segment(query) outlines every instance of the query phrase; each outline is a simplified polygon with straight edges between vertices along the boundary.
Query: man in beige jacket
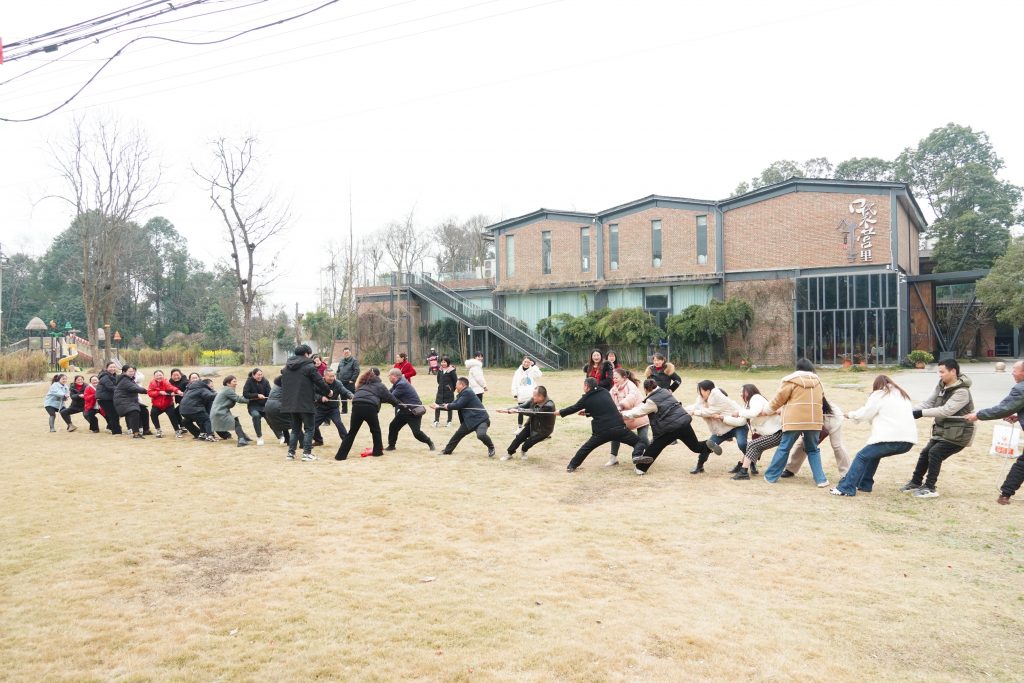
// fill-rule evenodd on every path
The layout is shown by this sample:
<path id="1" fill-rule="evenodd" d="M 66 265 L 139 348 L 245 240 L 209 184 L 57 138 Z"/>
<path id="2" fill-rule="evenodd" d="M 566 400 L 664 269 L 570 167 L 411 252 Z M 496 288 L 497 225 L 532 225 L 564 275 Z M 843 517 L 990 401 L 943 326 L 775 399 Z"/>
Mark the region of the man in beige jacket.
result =
<path id="1" fill-rule="evenodd" d="M 803 358 L 796 363 L 796 371 L 784 377 L 780 389 L 764 411 L 767 415 L 781 409 L 783 421 L 783 432 L 782 439 L 769 466 L 765 471 L 764 478 L 768 483 L 774 483 L 780 478 L 788 459 L 790 451 L 798 438 L 802 436 L 804 448 L 816 483 L 820 488 L 829 485 L 821 464 L 818 438 L 823 422 L 823 388 L 811 362 Z"/>

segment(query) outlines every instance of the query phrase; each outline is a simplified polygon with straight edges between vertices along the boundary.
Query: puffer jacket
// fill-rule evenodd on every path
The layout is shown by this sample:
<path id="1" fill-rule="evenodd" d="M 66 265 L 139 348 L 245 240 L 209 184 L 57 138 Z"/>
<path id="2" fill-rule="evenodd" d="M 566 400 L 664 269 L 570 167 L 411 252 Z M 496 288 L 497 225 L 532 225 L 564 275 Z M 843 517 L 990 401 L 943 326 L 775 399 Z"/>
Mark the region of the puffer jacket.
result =
<path id="1" fill-rule="evenodd" d="M 71 410 L 85 410 L 84 400 L 86 387 L 90 385 L 83 382 L 82 384 L 70 384 L 69 386 L 71 402 L 69 406 Z"/>
<path id="2" fill-rule="evenodd" d="M 644 399 L 642 390 L 630 381 L 626 380 L 619 384 L 613 384 L 611 391 L 611 395 L 613 400 L 620 411 L 628 411 L 640 404 Z M 650 422 L 647 415 L 634 418 L 623 417 L 627 428 L 631 430 L 636 430 L 642 427 L 649 426 Z"/>
<path id="3" fill-rule="evenodd" d="M 797 371 L 783 378 L 780 388 L 768 405 L 771 410 L 777 412 L 782 408 L 783 431 L 820 431 L 823 423 L 823 388 L 817 374 L 807 371 Z"/>
<path id="4" fill-rule="evenodd" d="M 174 403 L 174 395 L 179 392 L 178 388 L 167 379 L 157 380 L 155 379 L 150 382 L 147 393 L 151 400 L 151 404 L 154 409 L 166 411 L 172 407 Z M 165 394 L 161 392 L 169 392 L 170 395 Z"/>
<path id="5" fill-rule="evenodd" d="M 686 408 L 691 415 L 703 417 L 711 433 L 717 435 L 724 435 L 735 427 L 745 425 L 746 418 L 733 418 L 731 413 L 740 411 L 740 405 L 730 398 L 719 388 L 715 387 L 710 392 L 707 400 L 703 399 L 698 392 L 697 402 Z M 712 417 L 720 414 L 721 418 Z"/>
<path id="6" fill-rule="evenodd" d="M 672 393 L 681 385 L 681 379 L 672 363 L 666 362 L 660 369 L 655 367 L 652 363 L 645 371 L 645 378 L 653 378 L 657 383 L 659 387 L 667 389 Z"/>
<path id="7" fill-rule="evenodd" d="M 475 358 L 466 360 L 465 364 L 468 373 L 469 387 L 475 394 L 481 394 L 486 392 L 486 382 L 483 372 L 483 363 Z"/>
<path id="8" fill-rule="evenodd" d="M 114 396 L 114 392 L 118 375 L 109 373 L 105 369 L 98 374 L 99 383 L 96 388 L 96 397 L 97 401 L 102 401 L 113 400 Z"/>
<path id="9" fill-rule="evenodd" d="M 142 407 L 139 401 L 139 394 L 147 394 L 147 389 L 136 382 L 135 379 L 125 374 L 121 374 L 117 379 L 113 400 L 115 409 L 119 415 L 123 416 L 130 412 L 141 410 Z"/>
<path id="10" fill-rule="evenodd" d="M 860 422 L 870 421 L 871 431 L 865 444 L 895 442 L 916 443 L 918 437 L 916 425 L 913 415 L 913 404 L 903 397 L 896 389 L 888 391 L 882 390 L 874 391 L 869 397 L 866 405 L 848 414 L 849 419 Z"/>
<path id="11" fill-rule="evenodd" d="M 769 406 L 768 400 L 762 394 L 756 394 L 749 399 L 747 407 L 740 408 L 738 412 L 741 417 L 749 420 L 750 431 L 761 436 L 766 436 L 774 434 L 782 429 L 782 417 L 778 414 L 763 415 L 764 410 Z"/>
<path id="12" fill-rule="evenodd" d="M 972 443 L 975 432 L 975 425 L 962 419 L 947 419 L 954 416 L 962 416 L 975 411 L 970 389 L 972 381 L 967 375 L 961 374 L 954 383 L 947 386 L 940 380 L 930 397 L 916 408 L 922 411 L 922 416 L 935 418 L 932 428 L 932 438 L 965 447 Z"/>
<path id="13" fill-rule="evenodd" d="M 437 383 L 438 387 L 435 397 L 435 403 L 449 403 L 453 401 L 455 397 L 455 391 L 457 380 L 457 369 L 453 366 L 449 366 L 448 370 L 440 366 L 437 375 Z"/>
<path id="14" fill-rule="evenodd" d="M 372 405 L 379 411 L 382 403 L 387 403 L 393 406 L 397 407 L 398 402 L 391 393 L 384 385 L 380 378 L 374 376 L 369 378 L 366 382 L 357 387 L 352 399 L 353 405 L 358 404 L 365 404 Z"/>
<path id="15" fill-rule="evenodd" d="M 183 398 L 179 406 L 179 411 L 181 415 L 195 415 L 208 414 L 212 406 L 212 402 L 216 396 L 216 392 L 202 380 L 195 380 L 188 384 Z"/>
<path id="16" fill-rule="evenodd" d="M 50 386 L 44 398 L 44 407 L 50 407 L 58 410 L 62 409 L 69 395 L 69 387 L 58 382 L 53 382 Z"/>

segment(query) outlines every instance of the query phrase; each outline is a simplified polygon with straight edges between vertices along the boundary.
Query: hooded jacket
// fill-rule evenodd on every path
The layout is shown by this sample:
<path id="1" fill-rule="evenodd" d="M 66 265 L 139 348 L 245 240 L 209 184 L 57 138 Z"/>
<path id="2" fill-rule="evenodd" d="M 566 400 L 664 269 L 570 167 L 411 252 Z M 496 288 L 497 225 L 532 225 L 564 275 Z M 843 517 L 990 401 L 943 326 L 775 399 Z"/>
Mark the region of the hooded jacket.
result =
<path id="1" fill-rule="evenodd" d="M 734 428 L 746 424 L 746 418 L 733 418 L 731 413 L 740 411 L 740 406 L 716 386 L 710 392 L 706 400 L 698 394 L 696 403 L 687 407 L 687 411 L 693 415 L 703 417 L 711 433 L 720 436 L 725 434 Z M 712 417 L 720 414 L 722 418 Z"/>
<path id="2" fill-rule="evenodd" d="M 966 375 L 960 374 L 956 381 L 947 386 L 940 380 L 930 397 L 919 405 L 923 417 L 935 417 L 932 429 L 932 438 L 964 447 L 969 446 L 973 440 L 976 425 L 965 420 L 955 420 L 947 419 L 953 416 L 962 416 L 975 411 L 970 389 L 973 381 Z"/>
<path id="3" fill-rule="evenodd" d="M 527 369 L 520 365 L 514 373 L 511 385 L 511 392 L 513 397 L 520 403 L 531 399 L 534 387 L 540 382 L 542 376 L 542 372 L 535 364 Z"/>
<path id="4" fill-rule="evenodd" d="M 435 398 L 435 403 L 449 403 L 453 401 L 455 397 L 455 391 L 457 380 L 457 369 L 451 365 L 446 369 L 439 366 L 437 374 L 437 384 L 438 386 Z"/>
<path id="5" fill-rule="evenodd" d="M 117 379 L 113 400 L 115 409 L 120 416 L 126 415 L 129 412 L 142 410 L 139 401 L 139 394 L 147 394 L 147 389 L 136 382 L 135 379 L 125 374 L 121 374 Z"/>
<path id="6" fill-rule="evenodd" d="M 213 389 L 204 380 L 195 380 L 188 384 L 182 400 L 179 406 L 179 411 L 181 415 L 198 415 L 207 414 L 212 407 L 212 403 L 216 395 Z"/>
<path id="7" fill-rule="evenodd" d="M 797 371 L 783 378 L 780 388 L 769 404 L 770 411 L 777 412 L 782 409 L 783 431 L 820 431 L 823 423 L 823 388 L 817 374 L 807 371 Z"/>
<path id="8" fill-rule="evenodd" d="M 98 375 L 99 383 L 96 388 L 96 397 L 97 401 L 108 401 L 113 400 L 114 392 L 116 385 L 117 375 L 109 373 L 105 368 Z"/>
<path id="9" fill-rule="evenodd" d="M 366 404 L 374 406 L 379 411 L 381 403 L 387 403 L 397 407 L 398 402 L 387 389 L 379 377 L 371 376 L 364 383 L 357 387 L 352 399 L 354 407 L 357 404 Z"/>
<path id="10" fill-rule="evenodd" d="M 281 374 L 282 385 L 281 412 L 291 414 L 315 413 L 314 402 L 316 398 L 314 388 L 318 386 L 325 395 L 329 390 L 311 358 L 306 356 L 294 356 L 289 358 Z"/>
<path id="11" fill-rule="evenodd" d="M 653 364 L 648 366 L 645 372 L 645 378 L 652 378 L 657 382 L 660 387 L 668 389 L 670 392 L 674 392 L 681 384 L 681 379 L 672 363 L 666 362 L 660 369 L 656 368 Z"/>
<path id="12" fill-rule="evenodd" d="M 58 382 L 53 382 L 50 386 L 44 398 L 44 407 L 50 407 L 58 410 L 62 409 L 69 395 L 69 387 Z"/>
<path id="13" fill-rule="evenodd" d="M 473 358 L 466 360 L 465 365 L 468 372 L 469 387 L 475 394 L 483 394 L 486 390 L 486 381 L 483 374 L 483 365 L 482 361 Z"/>

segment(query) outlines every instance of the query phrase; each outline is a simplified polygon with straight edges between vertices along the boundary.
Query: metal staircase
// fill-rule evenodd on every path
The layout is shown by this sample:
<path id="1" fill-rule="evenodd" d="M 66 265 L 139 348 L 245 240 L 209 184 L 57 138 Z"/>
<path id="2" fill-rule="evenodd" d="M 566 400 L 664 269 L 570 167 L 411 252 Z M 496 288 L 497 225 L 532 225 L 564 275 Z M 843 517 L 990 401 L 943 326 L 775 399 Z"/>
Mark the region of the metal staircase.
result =
<path id="1" fill-rule="evenodd" d="M 568 367 L 570 353 L 533 332 L 517 326 L 500 311 L 477 306 L 446 286 L 425 274 L 407 273 L 396 274 L 399 280 L 396 285 L 408 288 L 413 294 L 445 311 L 449 315 L 468 327 L 484 329 L 518 351 L 533 358 L 541 365 L 548 368 L 558 370 Z"/>

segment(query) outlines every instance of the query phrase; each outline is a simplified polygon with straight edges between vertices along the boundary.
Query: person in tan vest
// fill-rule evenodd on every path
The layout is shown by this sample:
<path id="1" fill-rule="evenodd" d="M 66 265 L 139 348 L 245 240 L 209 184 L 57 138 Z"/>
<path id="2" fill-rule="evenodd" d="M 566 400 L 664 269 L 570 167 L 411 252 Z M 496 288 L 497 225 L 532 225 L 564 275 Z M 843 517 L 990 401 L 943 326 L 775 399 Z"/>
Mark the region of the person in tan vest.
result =
<path id="1" fill-rule="evenodd" d="M 763 412 L 767 414 L 781 410 L 783 423 L 783 433 L 781 441 L 769 466 L 765 471 L 764 478 L 768 483 L 775 483 L 780 477 L 785 467 L 791 450 L 798 438 L 802 437 L 804 447 L 817 487 L 824 487 L 829 485 L 821 464 L 818 439 L 823 423 L 823 388 L 811 362 L 802 357 L 796 364 L 796 371 L 784 377 L 778 392 Z"/>

